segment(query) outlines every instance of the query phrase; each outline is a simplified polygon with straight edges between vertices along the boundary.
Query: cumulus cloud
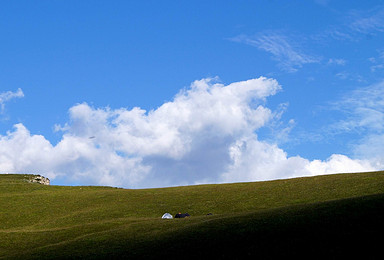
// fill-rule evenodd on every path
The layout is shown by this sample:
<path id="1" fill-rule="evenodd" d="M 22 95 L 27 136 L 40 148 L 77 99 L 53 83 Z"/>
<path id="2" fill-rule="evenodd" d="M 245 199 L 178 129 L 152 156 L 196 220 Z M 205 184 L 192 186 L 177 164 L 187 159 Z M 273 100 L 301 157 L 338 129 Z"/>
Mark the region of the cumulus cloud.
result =
<path id="1" fill-rule="evenodd" d="M 380 165 L 375 165 L 370 161 L 366 160 L 352 159 L 344 155 L 338 154 L 334 154 L 325 161 L 318 160 L 314 160 L 305 166 L 311 173 L 312 175 L 316 175 L 319 172 L 326 174 L 331 174 L 337 172 L 357 172 L 372 171 L 380 169 Z"/>
<path id="2" fill-rule="evenodd" d="M 3 113 L 3 110 L 4 112 L 6 102 L 7 102 L 14 98 L 19 98 L 24 97 L 24 95 L 23 91 L 19 88 L 16 92 L 9 91 L 1 93 L 0 94 L 0 112 Z"/>
<path id="3" fill-rule="evenodd" d="M 341 155 L 332 155 L 328 161 L 310 161 L 299 156 L 290 157 L 274 143 L 259 139 L 257 133 L 259 129 L 282 117 L 280 111 L 273 111 L 266 107 L 266 99 L 280 91 L 281 87 L 276 80 L 262 77 L 225 85 L 217 82 L 217 79 L 204 79 L 193 82 L 190 87 L 179 92 L 172 101 L 163 104 L 155 110 L 147 111 L 137 107 L 129 109 L 94 108 L 85 103 L 72 106 L 69 111 L 70 119 L 67 125 L 55 127 L 63 133 L 61 141 L 53 146 L 44 136 L 31 134 L 23 124 L 16 124 L 14 130 L 0 137 L 0 169 L 4 172 L 35 172 L 43 174 L 54 180 L 62 180 L 67 183 L 120 186 L 133 188 L 144 187 L 158 187 L 204 183 L 266 180 L 329 173 L 369 170 L 374 169 L 368 161 L 357 161 Z"/>

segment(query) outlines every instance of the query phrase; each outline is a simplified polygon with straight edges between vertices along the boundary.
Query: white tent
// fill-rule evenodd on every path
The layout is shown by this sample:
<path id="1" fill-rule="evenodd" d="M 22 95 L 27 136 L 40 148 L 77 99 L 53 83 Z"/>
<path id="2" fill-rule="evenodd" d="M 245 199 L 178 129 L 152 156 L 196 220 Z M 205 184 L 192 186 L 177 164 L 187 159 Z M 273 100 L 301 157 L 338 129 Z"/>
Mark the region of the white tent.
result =
<path id="1" fill-rule="evenodd" d="M 162 217 L 162 219 L 173 219 L 173 216 L 169 213 L 165 213 Z"/>

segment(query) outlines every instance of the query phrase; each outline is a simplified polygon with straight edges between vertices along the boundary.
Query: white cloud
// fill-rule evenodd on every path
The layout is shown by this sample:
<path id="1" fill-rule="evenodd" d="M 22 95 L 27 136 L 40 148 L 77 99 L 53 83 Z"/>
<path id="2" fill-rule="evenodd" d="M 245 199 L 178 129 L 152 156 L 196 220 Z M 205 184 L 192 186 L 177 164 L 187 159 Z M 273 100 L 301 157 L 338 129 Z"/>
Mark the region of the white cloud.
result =
<path id="1" fill-rule="evenodd" d="M 273 58 L 278 62 L 280 68 L 288 72 L 295 72 L 305 64 L 313 63 L 317 63 L 321 60 L 317 57 L 311 56 L 304 53 L 298 46 L 294 46 L 293 42 L 283 35 L 275 32 L 264 32 L 252 37 L 244 35 L 240 35 L 236 37 L 231 39 L 233 41 L 247 44 L 256 47 L 261 50 L 265 51 L 271 54 Z"/>
<path id="2" fill-rule="evenodd" d="M 374 167 L 380 169 L 384 168 L 384 152 L 383 148 L 384 142 L 384 80 L 378 83 L 346 93 L 343 98 L 332 104 L 332 109 L 341 112 L 343 119 L 339 120 L 330 127 L 330 132 L 333 134 L 354 134 L 358 136 L 356 142 L 352 146 L 352 152 L 356 157 L 364 159 L 369 159 Z"/>
<path id="3" fill-rule="evenodd" d="M 340 79 L 345 80 L 349 78 L 350 76 L 348 72 L 344 71 L 340 72 L 339 72 L 335 74 L 336 77 Z"/>
<path id="4" fill-rule="evenodd" d="M 337 154 L 333 154 L 332 156 L 325 161 L 318 160 L 314 160 L 305 166 L 311 173 L 311 175 L 315 175 L 320 172 L 324 174 L 331 174 L 337 172 L 343 173 L 344 172 L 356 172 L 373 171 L 379 169 L 371 164 L 372 162 L 365 160 L 352 159 L 344 155 Z"/>
<path id="5" fill-rule="evenodd" d="M 347 12 L 340 18 L 345 21 L 340 24 L 336 24 L 331 26 L 324 31 L 313 35 L 311 38 L 317 42 L 327 43 L 330 44 L 330 41 L 334 40 L 341 41 L 347 41 L 358 42 L 362 39 L 367 37 L 371 37 L 383 32 L 384 32 L 384 10 L 383 6 L 378 6 L 368 10 L 351 10 Z"/>
<path id="6" fill-rule="evenodd" d="M 85 184 L 114 185 L 121 184 L 129 186 L 134 184 L 143 178 L 148 171 L 148 167 L 140 165 L 140 158 L 123 158 L 117 155 L 115 151 L 101 146 L 81 137 L 68 135 L 64 135 L 62 141 L 53 147 L 50 142 L 40 135 L 31 135 L 29 131 L 21 124 L 16 124 L 14 132 L 8 132 L 6 136 L 0 136 L 0 168 L 3 172 L 30 173 L 40 173 L 54 180 L 56 178 L 64 178 L 71 182 L 79 182 Z"/>
<path id="7" fill-rule="evenodd" d="M 366 130 L 372 132 L 384 132 L 384 81 L 379 82 L 379 83 L 366 87 L 358 89 L 346 94 L 342 99 L 332 103 L 333 109 L 341 111 L 346 115 L 345 119 L 338 121 L 334 128 L 346 131 Z"/>
<path id="8" fill-rule="evenodd" d="M 155 110 L 147 111 L 139 108 L 127 109 L 93 108 L 86 104 L 79 104 L 69 109 L 70 121 L 64 126 L 55 127 L 64 132 L 60 142 L 54 146 L 41 135 L 32 135 L 23 124 L 15 124 L 15 129 L 0 137 L 0 169 L 5 172 L 31 172 L 43 174 L 51 178 L 54 184 L 57 179 L 64 180 L 68 183 L 107 185 L 130 187 L 152 187 L 221 182 L 266 180 L 329 173 L 368 170 L 375 169 L 366 161 L 357 161 L 341 155 L 334 155 L 327 161 L 309 161 L 299 156 L 290 157 L 274 143 L 258 140 L 257 131 L 281 117 L 281 111 L 274 112 L 265 106 L 266 98 L 277 93 L 281 88 L 275 79 L 259 78 L 225 85 L 218 83 L 213 79 L 205 79 L 193 82 L 190 87 L 178 93 L 172 101 L 165 103 Z"/>
<path id="9" fill-rule="evenodd" d="M 352 20 L 352 21 L 349 26 L 354 31 L 365 34 L 377 32 L 384 32 L 384 9 L 382 8 L 376 8 L 371 10 L 370 10 L 362 12 L 363 11 L 356 11 L 351 14 Z"/>
<path id="10" fill-rule="evenodd" d="M 346 60 L 342 59 L 335 59 L 331 58 L 330 60 L 329 58 L 328 64 L 333 64 L 343 66 L 346 64 Z"/>
<path id="11" fill-rule="evenodd" d="M 384 69 L 384 64 L 377 64 L 379 65 L 374 65 L 370 67 L 371 71 L 372 72 L 376 72 L 376 71 Z"/>
<path id="12" fill-rule="evenodd" d="M 374 164 L 368 160 L 354 160 L 344 155 L 337 154 L 333 154 L 326 161 L 316 160 L 310 161 L 299 156 L 288 157 L 286 153 L 275 145 L 259 141 L 255 137 L 248 140 L 238 141 L 230 147 L 230 153 L 233 163 L 229 165 L 228 169 L 222 176 L 222 181 L 227 182 L 233 182 L 257 180 L 266 180 L 310 176 L 326 174 L 372 171 L 376 170 L 383 166 L 382 164 Z"/>
<path id="13" fill-rule="evenodd" d="M 1 114 L 3 112 L 5 107 L 5 103 L 9 101 L 14 98 L 17 98 L 24 97 L 24 95 L 23 91 L 19 88 L 16 92 L 9 91 L 1 93 L 0 94 L 0 110 Z"/>
<path id="14" fill-rule="evenodd" d="M 369 60 L 372 64 L 370 68 L 371 72 L 382 71 L 380 70 L 384 69 L 384 62 L 383 64 L 384 58 L 384 51 L 382 50 L 377 50 L 378 54 L 378 56 L 376 57 L 372 57 L 368 58 L 368 62 Z"/>

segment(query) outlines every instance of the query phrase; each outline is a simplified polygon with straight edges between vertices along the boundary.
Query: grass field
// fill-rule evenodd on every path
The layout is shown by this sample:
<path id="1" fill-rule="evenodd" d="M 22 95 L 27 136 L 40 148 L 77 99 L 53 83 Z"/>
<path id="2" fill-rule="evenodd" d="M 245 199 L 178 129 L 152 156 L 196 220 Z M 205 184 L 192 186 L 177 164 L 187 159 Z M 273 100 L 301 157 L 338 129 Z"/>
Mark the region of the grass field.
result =
<path id="1" fill-rule="evenodd" d="M 173 257 L 192 258 L 200 256 L 233 259 L 259 257 L 263 259 L 289 256 L 339 258 L 348 255 L 362 254 L 365 259 L 374 259 L 380 251 L 384 232 L 384 172 L 340 174 L 263 182 L 191 186 L 154 189 L 131 190 L 108 187 L 49 186 L 28 182 L 30 175 L 0 175 L 0 259 L 100 259 L 104 258 L 147 259 L 163 257 Z M 162 220 L 161 217 L 166 211 L 174 215 L 178 212 L 188 212 L 192 217 L 184 219 Z"/>

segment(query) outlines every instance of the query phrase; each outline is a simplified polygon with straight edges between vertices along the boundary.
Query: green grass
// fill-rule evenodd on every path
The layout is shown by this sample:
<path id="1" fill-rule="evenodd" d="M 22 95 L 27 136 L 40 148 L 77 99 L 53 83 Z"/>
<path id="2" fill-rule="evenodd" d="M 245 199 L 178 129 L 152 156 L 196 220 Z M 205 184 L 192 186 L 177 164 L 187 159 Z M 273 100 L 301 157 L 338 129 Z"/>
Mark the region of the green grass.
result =
<path id="1" fill-rule="evenodd" d="M 263 258 L 310 254 L 314 256 L 341 256 L 361 248 L 369 258 L 375 250 L 376 240 L 369 239 L 384 233 L 384 172 L 341 174 L 261 182 L 177 187 L 169 188 L 133 190 L 108 187 L 81 187 L 47 186 L 28 182 L 29 175 L 0 175 L 0 258 L 11 259 L 30 259 L 113 258 L 146 259 L 159 257 L 208 256 L 232 259 L 255 256 Z M 168 212 L 174 215 L 180 211 L 189 213 L 192 217 L 185 219 L 161 220 L 162 213 Z M 205 215 L 213 212 L 212 216 Z"/>

